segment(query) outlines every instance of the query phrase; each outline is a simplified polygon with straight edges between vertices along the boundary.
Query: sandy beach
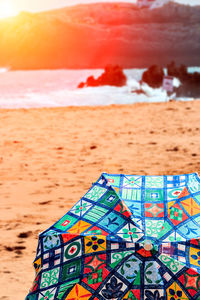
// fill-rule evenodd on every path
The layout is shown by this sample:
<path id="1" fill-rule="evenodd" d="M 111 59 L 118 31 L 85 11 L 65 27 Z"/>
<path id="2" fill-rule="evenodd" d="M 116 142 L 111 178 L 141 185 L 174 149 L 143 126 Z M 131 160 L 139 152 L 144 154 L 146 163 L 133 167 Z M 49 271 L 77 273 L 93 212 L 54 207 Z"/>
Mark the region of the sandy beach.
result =
<path id="1" fill-rule="evenodd" d="M 102 172 L 115 173 L 153 175 L 178 174 L 200 172 L 200 100 L 191 102 L 145 103 L 140 104 L 102 107 L 77 107 L 41 109 L 0 110 L 0 188 L 1 206 L 0 227 L 1 231 L 0 258 L 0 287 L 0 300 L 20 300 L 25 298 L 34 278 L 34 271 L 32 265 L 36 250 L 38 234 L 47 228 L 65 214 L 68 209 L 81 198 L 95 180 L 99 177 Z"/>

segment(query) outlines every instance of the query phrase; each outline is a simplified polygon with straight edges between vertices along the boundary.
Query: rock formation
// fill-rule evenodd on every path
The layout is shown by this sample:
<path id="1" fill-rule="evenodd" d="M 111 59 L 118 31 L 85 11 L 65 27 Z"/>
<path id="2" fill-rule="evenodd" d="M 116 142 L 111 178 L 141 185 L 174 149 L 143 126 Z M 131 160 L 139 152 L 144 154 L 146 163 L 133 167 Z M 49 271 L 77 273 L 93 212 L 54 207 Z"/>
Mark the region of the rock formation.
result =
<path id="1" fill-rule="evenodd" d="M 123 71 L 123 70 L 120 66 L 116 65 L 112 66 L 113 65 L 110 65 L 106 66 L 104 71 L 96 80 L 93 76 L 89 76 L 84 84 L 84 82 L 81 82 L 78 86 L 78 88 L 89 87 L 93 87 L 107 85 L 120 87 L 126 85 L 127 80 L 126 76 Z"/>

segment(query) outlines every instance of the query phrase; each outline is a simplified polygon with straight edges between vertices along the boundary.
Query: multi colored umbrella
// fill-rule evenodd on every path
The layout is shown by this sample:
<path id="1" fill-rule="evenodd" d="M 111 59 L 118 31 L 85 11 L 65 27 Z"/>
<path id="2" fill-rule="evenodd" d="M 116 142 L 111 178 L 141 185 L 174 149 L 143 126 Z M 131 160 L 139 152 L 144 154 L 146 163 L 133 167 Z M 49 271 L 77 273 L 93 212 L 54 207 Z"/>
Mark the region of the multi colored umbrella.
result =
<path id="1" fill-rule="evenodd" d="M 62 218 L 47 230 L 40 234 L 36 256 L 34 263 L 36 274 L 34 284 L 25 300 L 35 300 L 54 299 L 67 300 L 88 299 L 95 300 L 116 299 L 133 300 L 137 299 L 154 300 L 161 300 L 200 299 L 200 179 L 197 173 L 174 176 L 159 176 L 111 175 L 104 172 L 75 206 Z"/>

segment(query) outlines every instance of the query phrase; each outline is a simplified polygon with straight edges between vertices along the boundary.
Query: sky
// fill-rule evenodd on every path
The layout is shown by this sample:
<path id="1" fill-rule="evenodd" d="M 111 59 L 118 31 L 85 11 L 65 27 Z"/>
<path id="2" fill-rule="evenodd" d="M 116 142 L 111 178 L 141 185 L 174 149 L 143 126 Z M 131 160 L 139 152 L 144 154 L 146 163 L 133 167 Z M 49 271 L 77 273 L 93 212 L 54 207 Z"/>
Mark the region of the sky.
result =
<path id="1" fill-rule="evenodd" d="M 0 18 L 16 15 L 21 11 L 27 11 L 34 12 L 48 10 L 59 8 L 75 4 L 81 3 L 85 3 L 106 2 L 127 2 L 134 3 L 137 1 L 135 0 L 27 0 L 0 0 Z M 180 3 L 188 4 L 193 5 L 195 5 L 200 4 L 200 0 L 173 0 Z"/>

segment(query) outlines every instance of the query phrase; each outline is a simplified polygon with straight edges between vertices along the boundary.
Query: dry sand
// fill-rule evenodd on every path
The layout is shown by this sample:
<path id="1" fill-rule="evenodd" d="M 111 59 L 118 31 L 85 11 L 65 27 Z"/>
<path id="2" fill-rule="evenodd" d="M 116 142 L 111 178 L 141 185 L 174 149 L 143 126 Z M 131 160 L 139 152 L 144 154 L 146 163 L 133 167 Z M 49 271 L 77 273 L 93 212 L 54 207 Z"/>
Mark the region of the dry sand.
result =
<path id="1" fill-rule="evenodd" d="M 180 174 L 200 171 L 200 101 L 192 102 L 174 102 L 155 104 L 142 104 L 89 108 L 64 108 L 20 110 L 0 110 L 0 190 L 1 208 L 0 225 L 1 233 L 0 256 L 0 299 L 9 299 L 20 300 L 24 299 L 32 283 L 34 272 L 32 265 L 36 250 L 38 233 L 46 229 L 63 215 L 87 190 L 102 172 L 114 173 L 159 175 L 166 174 Z"/>

